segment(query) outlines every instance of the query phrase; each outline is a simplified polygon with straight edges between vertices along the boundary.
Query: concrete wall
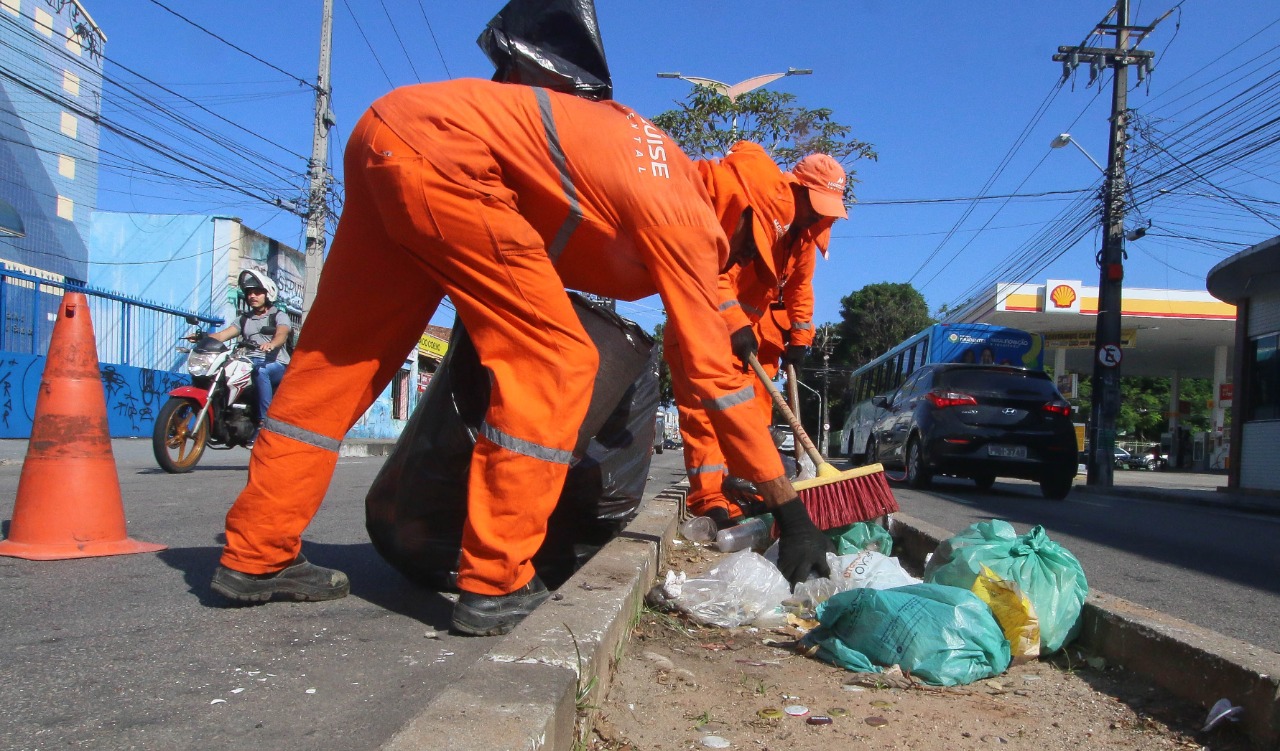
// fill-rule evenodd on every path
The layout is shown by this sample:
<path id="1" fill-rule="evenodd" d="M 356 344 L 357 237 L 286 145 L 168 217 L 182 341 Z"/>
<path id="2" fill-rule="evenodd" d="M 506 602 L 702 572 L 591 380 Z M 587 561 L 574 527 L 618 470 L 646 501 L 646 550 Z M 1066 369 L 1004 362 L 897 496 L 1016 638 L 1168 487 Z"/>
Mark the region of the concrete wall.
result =
<path id="1" fill-rule="evenodd" d="M 190 380 L 185 375 L 102 363 L 100 368 L 106 401 L 111 437 L 151 437 L 154 426 L 155 417 L 171 389 Z M 5 352 L 0 360 L 0 438 L 29 438 L 46 358 Z"/>

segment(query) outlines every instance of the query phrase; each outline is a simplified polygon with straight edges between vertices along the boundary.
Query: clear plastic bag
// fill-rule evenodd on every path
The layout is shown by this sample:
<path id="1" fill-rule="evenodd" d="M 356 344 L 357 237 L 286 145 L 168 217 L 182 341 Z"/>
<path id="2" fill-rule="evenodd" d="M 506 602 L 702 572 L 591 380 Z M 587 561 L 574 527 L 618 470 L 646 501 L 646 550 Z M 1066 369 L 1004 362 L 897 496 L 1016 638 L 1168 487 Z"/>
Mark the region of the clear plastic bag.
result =
<path id="1" fill-rule="evenodd" d="M 790 587 L 778 568 L 760 555 L 747 549 L 728 556 L 701 578 L 674 580 L 669 576 L 668 585 L 664 585 L 664 593 L 673 605 L 701 624 L 730 628 L 753 623 L 763 616 L 766 620 L 759 625 L 771 625 L 777 614 L 782 612 L 782 601 L 790 596 Z"/>
<path id="2" fill-rule="evenodd" d="M 908 574 L 897 559 L 872 550 L 866 550 L 848 555 L 827 554 L 827 561 L 831 571 L 830 577 L 814 579 L 796 584 L 795 597 L 811 608 L 831 598 L 836 593 L 858 588 L 886 589 L 913 584 L 918 584 L 922 581 Z"/>

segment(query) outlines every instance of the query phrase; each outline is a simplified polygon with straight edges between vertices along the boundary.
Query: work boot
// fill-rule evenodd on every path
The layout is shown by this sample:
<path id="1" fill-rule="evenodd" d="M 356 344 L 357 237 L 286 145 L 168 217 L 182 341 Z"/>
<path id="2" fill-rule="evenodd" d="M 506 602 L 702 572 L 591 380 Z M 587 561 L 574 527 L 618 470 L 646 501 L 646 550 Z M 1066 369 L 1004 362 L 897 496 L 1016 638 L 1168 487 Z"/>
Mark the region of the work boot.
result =
<path id="1" fill-rule="evenodd" d="M 243 573 L 220 565 L 215 572 L 211 585 L 214 591 L 232 600 L 245 603 L 259 603 L 268 601 L 278 594 L 297 601 L 321 601 L 338 599 L 348 595 L 350 587 L 349 579 L 343 572 L 318 566 L 307 561 L 304 556 L 300 555 L 289 567 L 275 573 L 255 575 Z"/>
<path id="2" fill-rule="evenodd" d="M 464 634 L 479 636 L 489 636 L 506 634 L 551 595 L 539 577 L 535 575 L 524 587 L 505 595 L 489 596 L 462 591 L 453 611 L 452 624 L 454 629 Z"/>

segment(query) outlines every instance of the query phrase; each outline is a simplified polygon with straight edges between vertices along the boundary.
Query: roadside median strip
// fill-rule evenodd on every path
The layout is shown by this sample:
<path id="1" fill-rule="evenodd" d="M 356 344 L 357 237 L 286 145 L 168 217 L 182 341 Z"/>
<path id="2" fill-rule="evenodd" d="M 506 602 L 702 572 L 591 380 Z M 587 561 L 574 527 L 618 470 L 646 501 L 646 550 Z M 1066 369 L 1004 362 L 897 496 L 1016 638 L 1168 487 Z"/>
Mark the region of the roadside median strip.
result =
<path id="1" fill-rule="evenodd" d="M 578 714 L 602 703 L 611 683 L 613 670 L 684 513 L 685 484 L 666 489 L 642 505 L 635 519 L 539 608 L 383 746 L 390 751 L 426 748 L 449 748 L 458 751 L 490 751 L 494 749 L 548 749 L 568 751 L 575 745 Z M 1237 715 L 1244 730 L 1261 748 L 1280 746 L 1280 655 L 1093 589 L 1085 603 L 1077 645 L 1179 697 L 1209 708 L 1224 698 L 1243 709 Z M 896 554 L 909 566 L 922 567 L 924 560 L 951 532 L 899 513 L 890 519 Z"/>

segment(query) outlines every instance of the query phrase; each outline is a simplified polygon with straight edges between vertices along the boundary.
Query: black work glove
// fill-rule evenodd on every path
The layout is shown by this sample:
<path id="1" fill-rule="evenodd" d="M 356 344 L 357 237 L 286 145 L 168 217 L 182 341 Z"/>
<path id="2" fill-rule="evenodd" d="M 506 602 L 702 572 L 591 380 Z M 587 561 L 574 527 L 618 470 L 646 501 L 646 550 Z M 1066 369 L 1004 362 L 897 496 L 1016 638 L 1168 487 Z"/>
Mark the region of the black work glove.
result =
<path id="1" fill-rule="evenodd" d="M 800 499 L 796 498 L 782 504 L 772 511 L 779 528 L 779 555 L 778 568 L 793 588 L 813 573 L 823 577 L 831 576 L 825 553 L 834 552 L 834 546 L 829 538 L 816 527 Z"/>
<path id="2" fill-rule="evenodd" d="M 734 355 L 745 364 L 749 355 L 756 355 L 758 352 L 758 342 L 750 326 L 745 326 L 731 333 L 730 338 L 731 349 Z"/>
<path id="3" fill-rule="evenodd" d="M 764 506 L 763 500 L 754 484 L 748 480 L 730 475 L 726 475 L 722 483 L 722 493 L 742 510 L 744 516 L 756 516 L 769 510 Z"/>
<path id="4" fill-rule="evenodd" d="M 728 510 L 722 507 L 714 507 L 707 511 L 705 516 L 713 520 L 718 531 L 731 527 L 736 525 L 736 521 L 730 518 Z"/>
<path id="5" fill-rule="evenodd" d="M 809 347 L 805 345 L 788 345 L 785 350 L 782 359 L 784 365 L 790 365 L 799 370 L 808 354 Z"/>

